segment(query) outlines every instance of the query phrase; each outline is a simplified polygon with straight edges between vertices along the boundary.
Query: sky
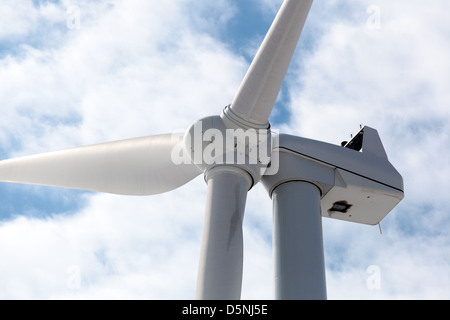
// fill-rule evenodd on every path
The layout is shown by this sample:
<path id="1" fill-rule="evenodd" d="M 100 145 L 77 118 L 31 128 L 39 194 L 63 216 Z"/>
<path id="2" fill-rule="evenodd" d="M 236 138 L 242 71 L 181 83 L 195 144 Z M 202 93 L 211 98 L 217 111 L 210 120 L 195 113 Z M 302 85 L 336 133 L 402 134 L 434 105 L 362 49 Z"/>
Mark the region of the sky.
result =
<path id="1" fill-rule="evenodd" d="M 365 124 L 377 129 L 392 163 L 404 177 L 405 199 L 381 222 L 382 232 L 376 227 L 323 218 L 323 227 L 328 299 L 450 299 L 450 208 L 446 202 L 450 188 L 450 59 L 449 1 L 443 0 L 422 1 L 414 0 L 315 0 L 298 47 L 271 119 L 272 127 L 282 132 L 338 144 Z M 231 102 L 250 63 L 282 2 L 278 0 L 175 0 L 157 1 L 117 0 L 97 1 L 77 0 L 3 0 L 0 8 L 0 159 L 161 133 L 183 132 L 196 120 L 219 113 Z M 0 299 L 194 299 L 206 194 L 203 176 L 190 183 L 169 193 L 148 197 L 130 197 L 35 186 L 0 183 Z M 248 195 L 244 224 L 244 260 L 243 299 L 273 299 L 272 224 L 271 200 L 260 183 Z"/>

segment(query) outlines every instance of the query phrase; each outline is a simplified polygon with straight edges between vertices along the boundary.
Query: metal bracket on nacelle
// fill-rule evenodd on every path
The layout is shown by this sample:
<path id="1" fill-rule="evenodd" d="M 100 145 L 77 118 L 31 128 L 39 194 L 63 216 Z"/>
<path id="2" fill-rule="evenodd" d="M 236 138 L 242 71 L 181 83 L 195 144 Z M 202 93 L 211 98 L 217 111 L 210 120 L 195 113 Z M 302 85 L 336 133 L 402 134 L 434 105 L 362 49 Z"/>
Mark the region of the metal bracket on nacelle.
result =
<path id="1" fill-rule="evenodd" d="M 377 225 L 404 197 L 404 189 L 402 177 L 389 161 L 378 133 L 374 128 L 364 127 L 354 138 L 343 147 L 304 138 L 287 135 L 279 135 L 279 145 L 274 147 L 271 161 L 280 161 L 273 167 L 278 168 L 278 172 L 267 172 L 262 181 L 270 196 L 275 188 L 284 183 L 291 181 L 307 181 L 316 185 L 321 191 L 321 208 L 323 216 L 336 219 L 371 225 Z"/>

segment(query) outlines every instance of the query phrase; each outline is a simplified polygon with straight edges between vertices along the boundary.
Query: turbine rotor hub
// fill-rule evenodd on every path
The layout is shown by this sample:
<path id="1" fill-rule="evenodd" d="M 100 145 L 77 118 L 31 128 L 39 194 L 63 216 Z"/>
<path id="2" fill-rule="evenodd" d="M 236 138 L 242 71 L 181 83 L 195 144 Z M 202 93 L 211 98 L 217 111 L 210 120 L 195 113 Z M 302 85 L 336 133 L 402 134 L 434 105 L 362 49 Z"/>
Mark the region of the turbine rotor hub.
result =
<path id="1" fill-rule="evenodd" d="M 195 122 L 186 132 L 184 138 L 185 149 L 191 161 L 206 174 L 211 169 L 218 166 L 230 166 L 239 168 L 250 174 L 253 180 L 253 186 L 260 181 L 271 161 L 272 151 L 272 136 L 270 128 L 264 127 L 257 128 L 246 126 L 232 118 L 231 119 L 225 111 L 221 116 L 212 116 L 201 119 Z"/>

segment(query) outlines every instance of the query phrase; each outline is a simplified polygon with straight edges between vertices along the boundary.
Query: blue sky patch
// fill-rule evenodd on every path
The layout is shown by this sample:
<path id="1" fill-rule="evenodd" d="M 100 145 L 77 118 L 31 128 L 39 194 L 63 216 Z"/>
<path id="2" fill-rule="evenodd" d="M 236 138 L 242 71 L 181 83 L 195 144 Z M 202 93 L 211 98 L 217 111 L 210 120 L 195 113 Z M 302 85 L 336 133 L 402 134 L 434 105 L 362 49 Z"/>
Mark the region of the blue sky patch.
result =
<path id="1" fill-rule="evenodd" d="M 17 184 L 1 183 L 0 188 L 1 201 L 0 202 L 0 222 L 8 221 L 20 216 L 26 216 L 30 218 L 41 219 L 45 219 L 52 216 L 63 214 L 74 214 L 84 208 L 87 203 L 85 197 L 92 192 L 66 189 L 49 187 L 26 185 Z"/>

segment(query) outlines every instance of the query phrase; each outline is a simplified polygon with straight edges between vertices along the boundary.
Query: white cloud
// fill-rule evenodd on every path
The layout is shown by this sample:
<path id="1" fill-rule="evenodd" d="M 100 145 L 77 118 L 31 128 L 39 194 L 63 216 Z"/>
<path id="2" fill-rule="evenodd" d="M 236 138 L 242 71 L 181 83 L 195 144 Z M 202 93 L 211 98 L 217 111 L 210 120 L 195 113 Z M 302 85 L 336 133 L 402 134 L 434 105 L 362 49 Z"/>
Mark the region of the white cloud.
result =
<path id="1" fill-rule="evenodd" d="M 182 215 L 179 207 L 184 196 L 178 192 L 180 203 L 171 209 L 165 207 L 172 196 L 163 196 L 158 199 L 134 198 L 124 198 L 113 196 L 100 196 L 91 198 L 85 210 L 71 217 L 55 217 L 44 221 L 21 218 L 3 225 L 0 244 L 12 244 L 12 249 L 5 245 L 0 246 L 1 256 L 10 263 L 2 265 L 1 275 L 2 298 L 156 298 L 160 297 L 175 298 L 179 295 L 189 298 L 188 292 L 184 287 L 195 284 L 196 261 L 191 258 L 198 256 L 199 240 L 196 233 L 190 233 L 190 229 L 201 229 L 201 201 L 192 204 L 193 214 Z M 72 274 L 67 273 L 69 266 L 78 266 L 80 271 L 80 289 L 69 286 Z M 178 288 L 177 283 L 183 291 L 169 290 L 171 283 Z M 176 275 L 179 266 L 183 266 L 183 272 Z M 17 263 L 18 268 L 11 268 Z"/>
<path id="2" fill-rule="evenodd" d="M 185 129 L 196 119 L 219 111 L 231 101 L 244 71 L 244 64 L 230 55 L 225 47 L 207 35 L 188 28 L 190 21 L 181 10 L 182 1 L 164 5 L 130 1 L 117 3 L 114 8 L 98 14 L 97 20 L 82 22 L 81 29 L 68 32 L 66 41 L 59 49 L 50 51 L 27 49 L 26 58 L 17 60 L 9 58 L 3 63 L 2 78 L 7 85 L 2 88 L 2 95 L 8 103 L 2 128 L 3 136 L 8 137 L 11 131 L 18 135 L 17 126 L 25 128 L 21 140 L 33 142 L 21 149 L 23 153 L 97 142 Z M 60 128 L 54 128 L 54 123 L 35 123 L 36 118 L 47 116 L 65 118 L 76 115 L 83 119 L 72 128 L 63 122 Z M 33 139 L 35 132 L 29 130 L 29 126 L 37 126 L 40 133 L 48 131 L 40 140 Z M 65 134 L 59 141 L 54 131 L 59 129 Z M 91 10 L 80 5 L 84 17 Z"/>
<path id="3" fill-rule="evenodd" d="M 0 38 L 1 40 L 19 36 L 26 36 L 30 33 L 34 33 L 35 29 L 42 23 L 51 24 L 51 25 L 65 21 L 65 13 L 58 5 L 51 3 L 46 3 L 39 6 L 33 6 L 31 2 L 22 1 L 20 2 L 9 0 L 4 0 L 0 5 Z"/>
<path id="4" fill-rule="evenodd" d="M 315 1 L 304 37 L 303 52 L 298 55 L 289 79 L 292 120 L 283 127 L 285 131 L 335 143 L 345 139 L 363 123 L 378 128 L 391 160 L 405 177 L 406 199 L 383 222 L 383 237 L 376 228 L 328 220 L 324 220 L 324 230 L 329 298 L 448 298 L 449 239 L 445 231 L 449 223 L 445 201 L 450 166 L 445 146 L 449 145 L 448 73 L 448 29 L 445 16 L 447 3 L 441 0 L 425 8 L 419 1 L 378 1 L 381 12 L 381 30 L 367 29 L 367 8 L 372 2 L 350 1 L 343 9 L 339 1 Z M 58 42 L 47 49 L 45 41 L 38 47 L 22 46 L 20 57 L 9 56 L 0 60 L 0 100 L 2 104 L 0 123 L 0 141 L 2 152 L 12 156 L 126 138 L 185 130 L 195 119 L 218 113 L 230 102 L 246 70 L 245 59 L 234 55 L 213 36 L 222 31 L 214 22 L 219 18 L 225 23 L 238 8 L 224 0 L 215 2 L 176 0 L 162 3 L 135 1 L 110 1 L 101 5 L 87 1 L 77 2 L 81 12 L 81 29 L 60 31 Z M 85 206 L 76 214 L 52 216 L 40 220 L 24 217 L 0 223 L 0 298 L 193 298 L 194 294 L 206 188 L 201 177 L 186 186 L 168 194 L 145 198 L 87 194 L 82 196 Z M 249 193 L 245 224 L 244 299 L 272 298 L 271 203 L 261 185 Z M 65 21 L 70 0 L 58 5 L 16 7 L 9 2 L 2 2 L 2 12 L 10 12 L 8 26 L 0 36 L 26 35 L 36 28 L 37 16 L 57 23 Z M 381 290 L 368 290 L 369 265 L 379 265 L 381 273 Z M 80 276 L 80 288 L 70 289 L 74 282 Z M 265 8 L 282 3 L 278 1 L 267 1 Z"/>

